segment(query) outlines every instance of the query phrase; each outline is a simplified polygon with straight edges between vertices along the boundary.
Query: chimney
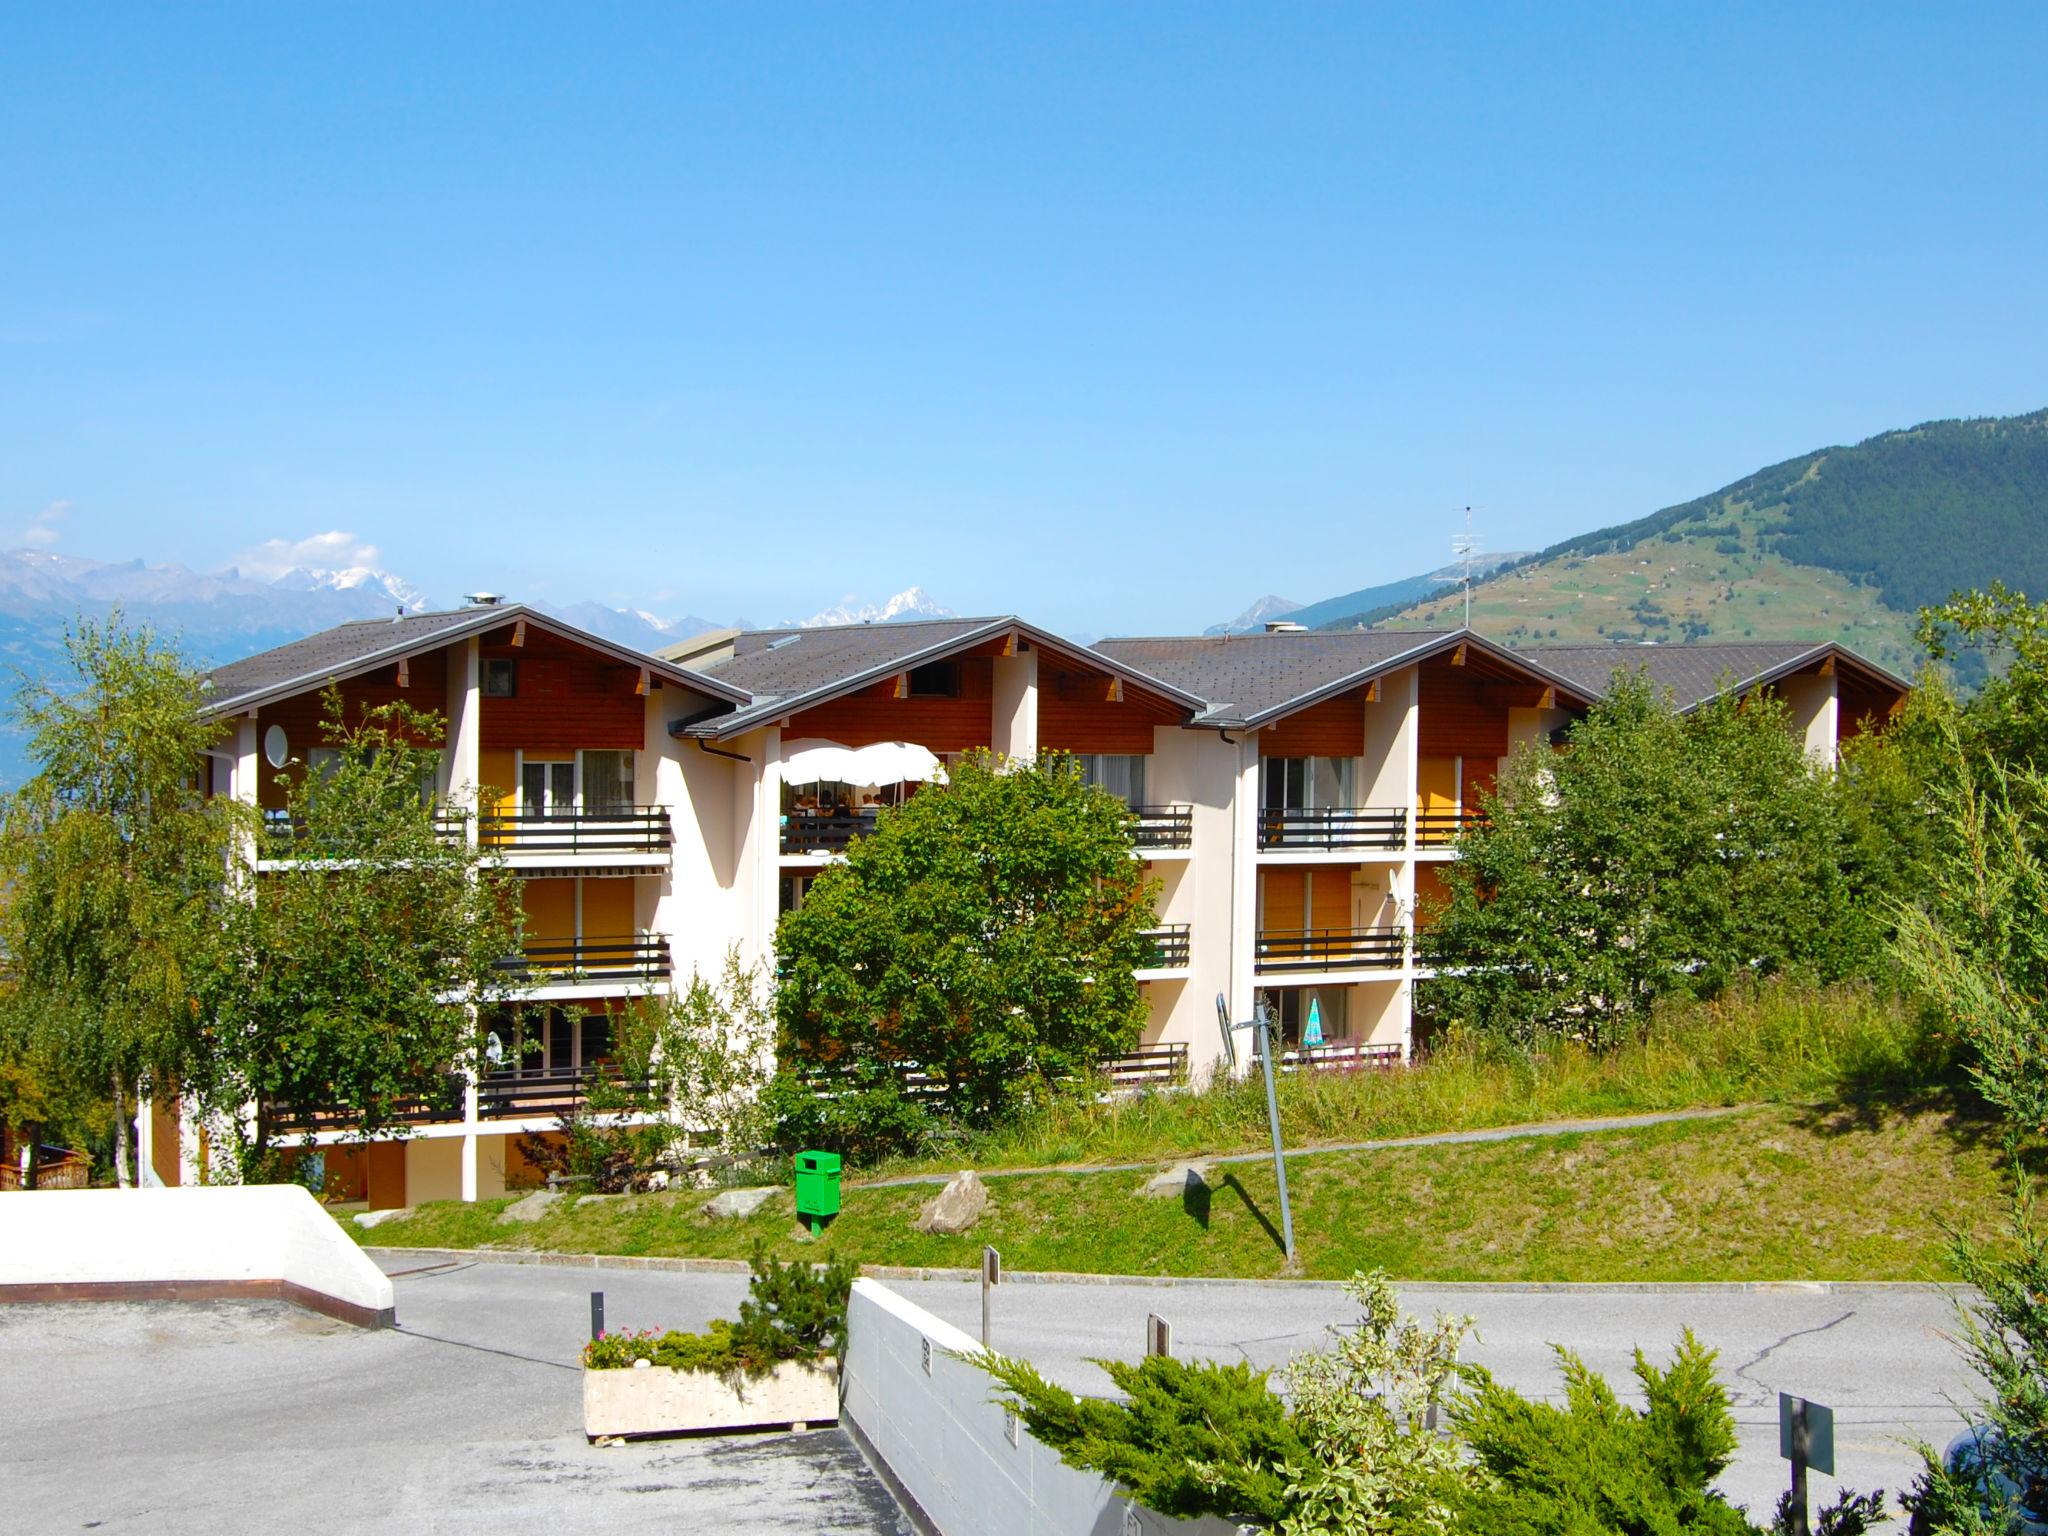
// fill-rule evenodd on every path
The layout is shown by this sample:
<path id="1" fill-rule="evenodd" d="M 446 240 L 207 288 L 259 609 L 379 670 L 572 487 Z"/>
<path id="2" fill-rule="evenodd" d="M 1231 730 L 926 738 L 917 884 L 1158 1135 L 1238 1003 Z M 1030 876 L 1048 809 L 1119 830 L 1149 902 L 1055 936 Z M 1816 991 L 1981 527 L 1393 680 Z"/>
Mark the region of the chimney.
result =
<path id="1" fill-rule="evenodd" d="M 1271 634 L 1306 633 L 1307 629 L 1305 625 L 1286 619 L 1272 619 L 1265 621 L 1264 632 Z"/>
<path id="2" fill-rule="evenodd" d="M 497 607 L 503 602 L 503 595 L 484 591 L 465 594 L 465 604 L 469 606 L 482 607 Z"/>

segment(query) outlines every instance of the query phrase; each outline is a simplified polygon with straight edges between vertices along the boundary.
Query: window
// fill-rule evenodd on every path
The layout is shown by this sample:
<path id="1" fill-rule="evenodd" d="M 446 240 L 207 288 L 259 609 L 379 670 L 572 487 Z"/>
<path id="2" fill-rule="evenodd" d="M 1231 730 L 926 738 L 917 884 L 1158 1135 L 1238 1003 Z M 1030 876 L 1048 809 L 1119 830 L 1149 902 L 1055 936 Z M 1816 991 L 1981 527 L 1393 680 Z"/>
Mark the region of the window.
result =
<path id="1" fill-rule="evenodd" d="M 948 660 L 929 663 L 909 670 L 907 692 L 909 697 L 958 697 L 960 690 L 960 669 L 957 661 Z"/>
<path id="2" fill-rule="evenodd" d="M 516 696 L 517 672 L 517 660 L 513 658 L 485 658 L 482 663 L 482 694 L 487 697 L 512 697 Z"/>
<path id="3" fill-rule="evenodd" d="M 1261 808 L 1271 811 L 1344 808 L 1352 805 L 1354 758 L 1311 757 L 1307 758 L 1261 758 Z"/>
<path id="4" fill-rule="evenodd" d="M 575 803 L 575 763 L 567 761 L 526 761 L 521 764 L 521 810 L 527 817 L 565 817 L 573 814 Z"/>
<path id="5" fill-rule="evenodd" d="M 1274 1026 L 1284 1052 L 1301 1049 L 1302 1034 L 1312 1002 L 1316 1007 L 1324 1040 L 1328 1042 L 1346 1038 L 1348 1034 L 1348 989 L 1305 987 L 1260 991 L 1255 1000 L 1270 1007 Z"/>
<path id="6" fill-rule="evenodd" d="M 634 803 L 634 753 L 622 750 L 586 750 L 581 755 L 582 779 L 581 791 L 583 808 L 587 813 L 599 815 L 625 815 L 632 811 Z"/>
<path id="7" fill-rule="evenodd" d="M 1084 781 L 1119 797 L 1126 805 L 1135 807 L 1146 803 L 1145 796 L 1147 756 L 1134 754 L 1093 754 L 1078 756 Z"/>

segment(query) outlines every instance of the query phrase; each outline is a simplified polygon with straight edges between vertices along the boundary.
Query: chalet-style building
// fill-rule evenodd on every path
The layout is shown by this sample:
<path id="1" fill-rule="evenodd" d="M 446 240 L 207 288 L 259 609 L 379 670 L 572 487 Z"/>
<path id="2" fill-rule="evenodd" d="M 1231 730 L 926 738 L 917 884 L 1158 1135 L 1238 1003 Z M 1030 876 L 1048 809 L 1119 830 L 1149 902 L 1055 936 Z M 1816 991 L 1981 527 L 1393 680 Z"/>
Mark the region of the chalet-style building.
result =
<path id="1" fill-rule="evenodd" d="M 1686 710 L 1729 690 L 1773 689 L 1817 759 L 1904 698 L 1906 683 L 1833 644 L 1505 648 L 1469 631 L 1312 633 L 1279 626 L 1258 635 L 1069 642 L 1013 616 L 709 634 L 653 657 L 619 647 L 524 606 L 494 604 L 336 628 L 215 671 L 213 708 L 235 733 L 212 771 L 215 792 L 280 809 L 276 776 L 317 760 L 320 692 L 337 685 L 350 709 L 398 698 L 448 717 L 440 789 L 492 795 L 463 829 L 521 876 L 531 1002 L 577 1002 L 582 1020 L 550 1010 L 498 1067 L 469 1084 L 461 1117 L 426 1118 L 404 1139 L 350 1148 L 341 1133 L 311 1128 L 341 1186 L 378 1207 L 497 1194 L 526 1176 L 516 1137 L 547 1130 L 609 1048 L 608 1009 L 715 972 L 729 948 L 772 973 L 776 921 L 881 808 L 978 748 L 1017 760 L 1058 749 L 1132 807 L 1135 855 L 1162 884 L 1154 964 L 1140 973 L 1152 1006 L 1140 1051 L 1119 1066 L 1134 1077 L 1207 1073 L 1224 1058 L 1215 999 L 1238 1020 L 1268 1001 L 1292 1054 L 1313 1008 L 1326 1043 L 1318 1059 L 1405 1058 L 1413 1042 L 1416 913 L 1477 801 L 1518 741 L 1544 742 L 1607 689 L 1616 666 L 1640 666 Z M 158 1112 L 144 1130 L 163 1181 L 196 1178 L 195 1128 Z M 260 877 L 289 877 L 289 858 L 265 858 Z"/>

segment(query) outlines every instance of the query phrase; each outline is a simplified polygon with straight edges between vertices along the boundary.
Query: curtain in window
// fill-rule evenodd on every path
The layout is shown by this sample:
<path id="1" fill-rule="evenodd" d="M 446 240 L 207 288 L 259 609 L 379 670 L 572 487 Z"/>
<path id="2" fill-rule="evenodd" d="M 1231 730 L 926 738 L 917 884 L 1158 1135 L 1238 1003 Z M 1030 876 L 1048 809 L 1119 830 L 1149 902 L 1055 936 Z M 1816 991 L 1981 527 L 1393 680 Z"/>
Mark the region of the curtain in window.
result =
<path id="1" fill-rule="evenodd" d="M 1093 754 L 1080 757 L 1084 780 L 1117 796 L 1130 806 L 1145 804 L 1145 756 L 1129 754 Z"/>
<path id="2" fill-rule="evenodd" d="M 583 803 L 586 813 L 614 815 L 628 813 L 633 807 L 633 754 L 626 751 L 606 751 L 590 750 L 582 753 L 583 779 Z"/>

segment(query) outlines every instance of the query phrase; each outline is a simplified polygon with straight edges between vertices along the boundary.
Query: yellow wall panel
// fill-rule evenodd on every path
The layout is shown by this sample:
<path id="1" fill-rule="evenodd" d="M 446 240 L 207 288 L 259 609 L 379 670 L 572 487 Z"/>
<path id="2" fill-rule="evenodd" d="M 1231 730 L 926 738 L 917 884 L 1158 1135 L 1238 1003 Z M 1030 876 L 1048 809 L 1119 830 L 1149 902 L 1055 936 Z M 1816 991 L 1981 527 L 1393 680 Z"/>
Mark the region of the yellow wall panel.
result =
<path id="1" fill-rule="evenodd" d="M 634 934 L 634 880 L 630 878 L 583 879 L 583 935 L 594 938 L 626 938 Z"/>
<path id="2" fill-rule="evenodd" d="M 526 938 L 532 942 L 568 942 L 576 939 L 576 880 L 572 878 L 528 879 L 522 883 L 522 904 L 525 917 Z"/>

